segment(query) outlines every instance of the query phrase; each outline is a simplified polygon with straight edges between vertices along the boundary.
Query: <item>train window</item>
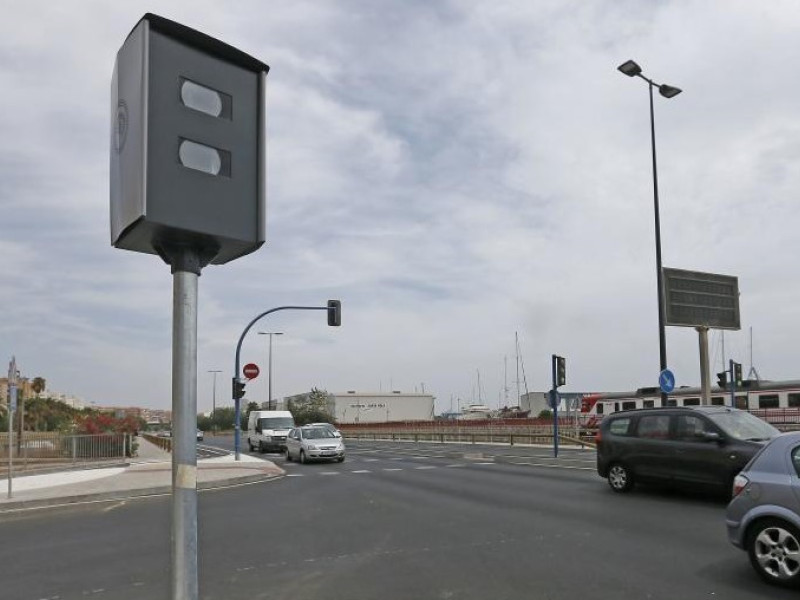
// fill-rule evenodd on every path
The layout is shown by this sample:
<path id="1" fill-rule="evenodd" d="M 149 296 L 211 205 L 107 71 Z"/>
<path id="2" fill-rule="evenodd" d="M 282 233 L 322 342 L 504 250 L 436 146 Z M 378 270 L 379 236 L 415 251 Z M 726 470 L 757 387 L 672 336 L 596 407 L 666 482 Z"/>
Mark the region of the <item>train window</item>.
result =
<path id="1" fill-rule="evenodd" d="M 596 407 L 596 414 L 600 415 L 604 414 L 604 404 L 599 402 L 595 405 Z"/>
<path id="2" fill-rule="evenodd" d="M 777 394 L 761 394 L 758 399 L 758 408 L 779 408 L 779 398 Z"/>
<path id="3" fill-rule="evenodd" d="M 711 405 L 718 406 L 724 406 L 725 402 L 724 403 L 724 399 L 725 398 L 717 396 L 719 397 L 712 397 L 711 400 Z"/>
<path id="4" fill-rule="evenodd" d="M 654 408 L 655 406 L 655 401 L 653 400 L 644 400 L 643 403 L 643 407 L 646 408 Z"/>
<path id="5" fill-rule="evenodd" d="M 700 404 L 700 399 L 698 398 L 686 398 L 683 403 L 684 406 L 699 406 Z"/>
<path id="6" fill-rule="evenodd" d="M 675 399 L 668 398 L 667 402 L 667 406 L 669 407 L 673 407 L 677 406 L 677 400 Z"/>
<path id="7" fill-rule="evenodd" d="M 748 409 L 748 405 L 747 396 L 741 395 L 743 396 L 736 396 L 735 403 L 737 409 L 746 410 Z"/>
<path id="8" fill-rule="evenodd" d="M 787 397 L 788 401 L 787 405 L 790 407 L 800 407 L 800 393 L 789 393 Z"/>
<path id="9" fill-rule="evenodd" d="M 636 409 L 636 402 L 634 401 L 624 401 L 626 402 L 622 402 L 622 410 L 632 410 Z"/>

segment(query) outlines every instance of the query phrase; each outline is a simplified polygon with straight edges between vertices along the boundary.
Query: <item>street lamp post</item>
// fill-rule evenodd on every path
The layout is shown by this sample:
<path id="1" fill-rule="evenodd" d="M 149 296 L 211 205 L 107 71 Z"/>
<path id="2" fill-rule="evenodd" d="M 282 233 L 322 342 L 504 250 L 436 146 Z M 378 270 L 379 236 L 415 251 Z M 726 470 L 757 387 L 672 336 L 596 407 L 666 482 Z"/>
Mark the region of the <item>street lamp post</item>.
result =
<path id="1" fill-rule="evenodd" d="M 269 343 L 268 366 L 268 410 L 272 409 L 272 339 L 274 335 L 283 335 L 283 332 L 258 332 L 259 335 L 269 335 Z"/>
<path id="2" fill-rule="evenodd" d="M 663 281 L 661 249 L 660 222 L 657 171 L 654 119 L 653 88 L 658 87 L 660 94 L 667 99 L 672 98 L 681 93 L 681 89 L 665 84 L 658 84 L 643 75 L 641 67 L 633 60 L 629 60 L 618 67 L 619 71 L 630 77 L 638 76 L 648 83 L 651 133 L 652 163 L 654 198 L 655 232 L 657 283 L 659 339 L 660 372 L 667 369 L 667 361 L 664 316 Z M 661 406 L 667 406 L 667 393 L 661 391 Z"/>
<path id="3" fill-rule="evenodd" d="M 222 370 L 208 370 L 207 372 L 213 374 L 213 381 L 212 404 L 212 435 L 215 435 L 216 429 L 216 417 L 215 413 L 216 409 L 216 378 L 217 374 L 222 372 Z"/>

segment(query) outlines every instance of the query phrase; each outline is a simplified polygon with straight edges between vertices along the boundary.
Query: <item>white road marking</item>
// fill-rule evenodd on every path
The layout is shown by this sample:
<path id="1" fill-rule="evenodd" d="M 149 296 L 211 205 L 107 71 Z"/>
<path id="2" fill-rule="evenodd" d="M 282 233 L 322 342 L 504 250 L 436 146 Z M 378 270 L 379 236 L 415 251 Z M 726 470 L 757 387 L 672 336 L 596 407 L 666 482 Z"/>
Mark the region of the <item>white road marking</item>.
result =
<path id="1" fill-rule="evenodd" d="M 387 471 L 401 471 L 404 469 L 400 468 L 385 468 L 382 470 Z"/>
<path id="2" fill-rule="evenodd" d="M 356 474 L 372 473 L 368 470 L 354 470 L 350 472 Z"/>
<path id="3" fill-rule="evenodd" d="M 300 477 L 305 476 L 302 474 L 290 473 L 292 474 L 287 474 L 286 477 Z"/>
<path id="4" fill-rule="evenodd" d="M 340 473 L 338 472 L 320 472 L 319 475 L 340 475 Z"/>
<path id="5" fill-rule="evenodd" d="M 434 466 L 418 466 L 414 468 L 416 469 L 414 470 L 426 470 L 435 469 L 438 467 Z"/>

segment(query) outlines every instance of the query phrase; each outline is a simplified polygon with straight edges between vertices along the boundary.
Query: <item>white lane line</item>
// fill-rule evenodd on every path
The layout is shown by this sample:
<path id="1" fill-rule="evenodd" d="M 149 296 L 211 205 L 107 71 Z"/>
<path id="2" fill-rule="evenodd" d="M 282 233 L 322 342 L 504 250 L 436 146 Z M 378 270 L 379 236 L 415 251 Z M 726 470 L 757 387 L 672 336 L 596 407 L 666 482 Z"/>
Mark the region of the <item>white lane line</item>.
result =
<path id="1" fill-rule="evenodd" d="M 340 472 L 320 472 L 319 475 L 340 475 Z"/>
<path id="2" fill-rule="evenodd" d="M 461 468 L 467 466 L 464 464 L 450 464 L 445 466 L 448 468 Z"/>
<path id="3" fill-rule="evenodd" d="M 494 465 L 497 463 L 491 462 L 477 462 L 473 464 L 480 465 Z"/>
<path id="4" fill-rule="evenodd" d="M 356 474 L 360 474 L 371 473 L 371 471 L 367 470 L 354 470 L 349 472 Z"/>
<path id="5" fill-rule="evenodd" d="M 288 474 L 287 473 L 286 477 L 302 477 L 305 475 L 301 474 L 292 473 Z"/>
<path id="6" fill-rule="evenodd" d="M 373 458 L 365 458 L 361 460 L 364 462 L 376 462 L 380 460 L 381 459 Z"/>
<path id="7" fill-rule="evenodd" d="M 414 468 L 416 469 L 414 470 L 426 470 L 435 469 L 438 467 L 434 466 L 418 466 Z"/>
<path id="8" fill-rule="evenodd" d="M 404 469 L 400 468 L 383 468 L 383 471 L 401 471 Z"/>

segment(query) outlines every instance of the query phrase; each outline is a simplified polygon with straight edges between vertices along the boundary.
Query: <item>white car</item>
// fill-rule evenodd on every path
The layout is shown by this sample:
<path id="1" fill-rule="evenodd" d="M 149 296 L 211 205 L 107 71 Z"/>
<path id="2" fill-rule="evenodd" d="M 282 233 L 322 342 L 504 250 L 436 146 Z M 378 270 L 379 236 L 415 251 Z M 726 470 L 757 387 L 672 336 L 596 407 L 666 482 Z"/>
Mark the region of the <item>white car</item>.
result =
<path id="1" fill-rule="evenodd" d="M 304 426 L 290 430 L 286 440 L 286 459 L 290 462 L 296 458 L 301 464 L 313 460 L 335 460 L 342 463 L 345 459 L 345 447 L 341 436 L 336 437 L 330 429 L 326 427 Z"/>

